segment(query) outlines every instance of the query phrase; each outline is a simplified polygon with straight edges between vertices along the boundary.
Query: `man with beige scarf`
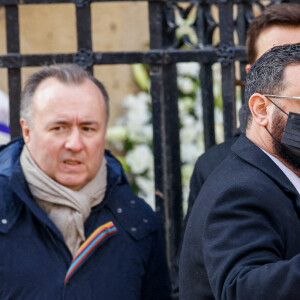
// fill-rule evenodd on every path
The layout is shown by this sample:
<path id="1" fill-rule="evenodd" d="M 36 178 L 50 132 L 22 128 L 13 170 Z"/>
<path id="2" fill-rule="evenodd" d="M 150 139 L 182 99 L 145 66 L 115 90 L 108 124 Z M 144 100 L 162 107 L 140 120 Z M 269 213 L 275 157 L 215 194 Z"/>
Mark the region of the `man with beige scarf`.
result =
<path id="1" fill-rule="evenodd" d="M 66 64 L 47 67 L 33 74 L 27 82 L 22 95 L 20 116 L 23 138 L 16 138 L 0 150 L 0 299 L 78 299 L 131 300 L 170 299 L 170 289 L 168 271 L 162 237 L 154 214 L 145 202 L 132 193 L 120 164 L 104 147 L 106 130 L 109 113 L 107 92 L 98 80 L 76 65 Z"/>

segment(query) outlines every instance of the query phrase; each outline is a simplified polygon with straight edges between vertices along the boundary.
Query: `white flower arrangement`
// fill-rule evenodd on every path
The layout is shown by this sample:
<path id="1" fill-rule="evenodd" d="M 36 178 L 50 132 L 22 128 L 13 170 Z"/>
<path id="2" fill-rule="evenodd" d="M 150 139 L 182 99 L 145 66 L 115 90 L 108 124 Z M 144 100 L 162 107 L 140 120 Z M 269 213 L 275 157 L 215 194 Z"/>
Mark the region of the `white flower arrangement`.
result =
<path id="1" fill-rule="evenodd" d="M 141 65 L 135 65 L 134 69 L 136 80 L 145 90 L 133 95 L 127 95 L 121 103 L 125 111 L 124 115 L 117 119 L 114 125 L 108 128 L 107 139 L 111 144 L 121 155 L 118 156 L 125 170 L 129 176 L 129 179 L 135 192 L 146 200 L 153 208 L 155 207 L 154 184 L 154 163 L 152 147 L 153 132 L 151 120 L 152 120 L 151 109 L 151 97 L 149 93 L 149 77 L 145 76 L 145 66 Z M 204 152 L 201 89 L 199 79 L 200 68 L 198 63 L 192 62 L 188 63 L 177 63 L 177 70 L 178 75 L 177 80 L 179 95 L 178 103 L 180 126 L 180 132 L 182 172 L 183 199 L 187 200 L 189 192 L 189 183 L 196 159 Z M 219 115 L 221 110 L 216 107 L 216 114 Z M 142 72 L 142 78 L 138 76 Z M 186 208 L 186 200 L 183 208 Z"/>
<path id="2" fill-rule="evenodd" d="M 114 125 L 108 128 L 107 139 L 118 152 L 122 154 L 118 156 L 129 177 L 133 190 L 146 200 L 155 209 L 154 176 L 154 163 L 152 147 L 153 132 L 152 125 L 150 86 L 150 81 L 147 66 L 140 64 L 135 64 L 133 67 L 133 73 L 136 81 L 142 91 L 134 95 L 129 95 L 125 97 L 122 103 L 126 113 L 116 121 Z M 196 160 L 204 151 L 203 124 L 201 90 L 199 77 L 200 69 L 199 63 L 193 62 L 177 63 L 177 83 L 179 94 L 178 104 L 180 127 L 180 138 L 181 166 L 183 197 L 183 207 L 186 212 L 187 206 L 187 200 L 189 192 L 189 182 Z M 182 37 L 187 36 L 189 40 L 188 45 L 183 45 L 182 48 L 193 47 L 198 44 L 198 40 L 194 25 L 196 20 L 197 12 L 196 8 L 190 10 L 188 16 L 184 19 L 177 9 L 175 12 L 175 21 L 177 25 L 175 34 L 178 41 L 180 41 Z M 215 121 L 216 139 L 218 144 L 223 141 L 222 118 L 221 89 L 219 63 L 212 66 L 214 73 Z"/>

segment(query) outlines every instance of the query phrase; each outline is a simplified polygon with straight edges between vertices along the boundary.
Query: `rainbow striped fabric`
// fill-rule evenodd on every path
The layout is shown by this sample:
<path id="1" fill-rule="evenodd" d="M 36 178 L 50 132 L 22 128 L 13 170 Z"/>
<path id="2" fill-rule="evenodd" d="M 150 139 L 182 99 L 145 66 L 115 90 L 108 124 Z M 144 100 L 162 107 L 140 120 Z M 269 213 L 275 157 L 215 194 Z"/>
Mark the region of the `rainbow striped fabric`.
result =
<path id="1" fill-rule="evenodd" d="M 67 272 L 64 282 L 66 283 L 70 277 L 83 263 L 89 257 L 91 253 L 97 246 L 101 242 L 112 234 L 118 231 L 117 230 L 117 229 L 112 221 L 109 221 L 96 229 L 81 246 L 74 257 L 72 262 Z"/>

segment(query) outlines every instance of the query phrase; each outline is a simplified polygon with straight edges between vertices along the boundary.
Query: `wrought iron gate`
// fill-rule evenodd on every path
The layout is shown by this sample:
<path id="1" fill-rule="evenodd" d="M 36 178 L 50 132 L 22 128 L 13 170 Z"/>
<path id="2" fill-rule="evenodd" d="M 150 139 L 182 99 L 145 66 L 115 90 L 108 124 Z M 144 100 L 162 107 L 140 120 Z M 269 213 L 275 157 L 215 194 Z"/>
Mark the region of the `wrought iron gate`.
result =
<path id="1" fill-rule="evenodd" d="M 21 83 L 21 68 L 31 66 L 38 66 L 54 63 L 76 63 L 92 72 L 95 65 L 110 64 L 125 64 L 142 63 L 150 65 L 151 88 L 153 114 L 156 212 L 165 229 L 169 262 L 172 271 L 174 266 L 181 239 L 182 217 L 182 196 L 180 168 L 180 152 L 179 127 L 177 101 L 178 97 L 176 75 L 176 63 L 180 62 L 195 61 L 201 65 L 200 78 L 202 88 L 203 110 L 204 140 L 206 149 L 215 144 L 213 83 L 212 78 L 212 65 L 217 62 L 221 63 L 224 130 L 225 139 L 231 138 L 236 127 L 235 107 L 236 72 L 235 61 L 240 63 L 240 79 L 243 80 L 246 60 L 245 42 L 246 30 L 253 17 L 253 5 L 262 10 L 265 4 L 285 1 L 223 0 L 123 0 L 8 0 L 0 0 L 0 6 L 5 6 L 6 24 L 7 54 L 0 56 L 0 67 L 8 70 L 10 110 L 11 137 L 20 135 L 19 114 Z M 19 5 L 34 4 L 41 4 L 73 3 L 76 7 L 78 51 L 76 53 L 36 54 L 28 55 L 20 54 L 18 9 Z M 92 46 L 91 21 L 91 2 L 110 2 L 113 6 L 120 2 L 148 2 L 150 38 L 150 51 L 122 52 L 94 52 Z M 174 15 L 175 10 L 185 19 L 192 8 L 197 8 L 197 19 L 191 26 L 198 36 L 198 43 L 193 45 L 188 36 L 183 35 L 180 41 L 175 37 L 176 25 Z M 220 33 L 218 45 L 212 46 L 212 37 L 217 27 Z M 190 49 L 186 50 L 179 49 L 182 44 L 188 44 Z M 212 14 L 212 6 L 216 9 L 217 15 Z M 238 38 L 233 38 L 235 32 Z"/>

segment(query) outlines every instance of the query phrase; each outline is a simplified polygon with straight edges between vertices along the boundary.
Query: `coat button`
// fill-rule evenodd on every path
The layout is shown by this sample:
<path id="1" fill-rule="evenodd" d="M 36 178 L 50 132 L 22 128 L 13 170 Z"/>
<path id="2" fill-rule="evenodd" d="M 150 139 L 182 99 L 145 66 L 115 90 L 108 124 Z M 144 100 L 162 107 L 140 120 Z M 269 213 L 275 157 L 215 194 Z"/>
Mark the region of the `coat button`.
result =
<path id="1" fill-rule="evenodd" d="M 117 213 L 120 213 L 118 214 L 122 213 L 122 208 L 117 208 Z"/>
<path id="2" fill-rule="evenodd" d="M 144 223 L 148 223 L 149 222 L 147 218 L 146 220 L 144 217 L 143 221 Z"/>
<path id="3" fill-rule="evenodd" d="M 132 227 L 131 230 L 132 232 L 136 232 L 137 230 L 137 228 L 136 227 Z"/>
<path id="4" fill-rule="evenodd" d="M 7 219 L 2 219 L 1 222 L 3 224 L 7 224 L 8 223 Z"/>
<path id="5" fill-rule="evenodd" d="M 131 200 L 130 202 L 131 204 L 135 204 L 135 200 Z"/>

